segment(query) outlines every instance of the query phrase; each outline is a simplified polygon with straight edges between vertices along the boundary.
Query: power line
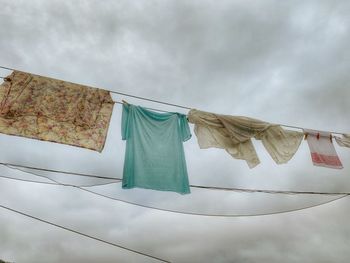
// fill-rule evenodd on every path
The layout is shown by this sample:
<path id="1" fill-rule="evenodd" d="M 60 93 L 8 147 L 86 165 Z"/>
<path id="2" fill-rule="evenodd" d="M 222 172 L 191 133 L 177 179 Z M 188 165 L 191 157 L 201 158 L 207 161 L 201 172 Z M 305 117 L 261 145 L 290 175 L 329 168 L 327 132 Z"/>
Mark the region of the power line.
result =
<path id="1" fill-rule="evenodd" d="M 191 110 L 193 107 L 182 106 L 182 105 L 166 102 L 162 101 L 134 95 L 121 92 L 104 89 L 102 89 L 111 93 L 120 95 L 134 98 L 146 101 L 148 101 L 156 103 L 165 105 L 170 106 L 176 107 L 184 109 Z M 295 126 L 283 124 L 276 124 L 285 127 L 302 130 L 306 129 L 304 128 L 299 126 Z M 324 132 L 341 135 L 345 134 L 344 133 L 331 131 L 322 131 Z M 0 66 L 0 68 L 12 71 L 17 70 L 12 68 L 2 66 Z M 146 107 L 147 109 L 159 111 L 164 112 L 170 112 L 168 111 L 162 110 L 160 109 L 150 108 Z M 116 101 L 115 102 L 115 103 L 122 104 L 124 103 Z M 4 78 L 5 80 L 5 77 L 1 77 Z"/>
<path id="2" fill-rule="evenodd" d="M 205 186 L 201 185 L 190 184 L 190 188 L 195 188 L 209 190 L 230 191 L 241 192 L 256 193 L 279 194 L 288 194 L 292 195 L 294 194 L 317 195 L 343 195 L 350 194 L 350 192 L 335 192 L 313 191 L 305 191 L 283 190 L 259 189 L 236 188 L 234 187 Z M 117 182 L 123 181 L 121 178 L 116 178 L 112 177 L 100 176 L 90 174 L 71 172 L 59 170 L 41 168 L 29 166 L 14 164 L 10 163 L 0 162 L 0 165 L 3 165 L 7 167 L 12 167 L 23 168 L 33 170 L 49 172 L 56 173 L 60 173 L 69 175 L 73 175 L 85 177 L 89 177 L 108 180 L 114 180 Z M 50 180 L 50 178 L 46 177 L 45 178 Z M 24 172 L 29 172 L 20 170 Z M 33 174 L 36 175 L 38 174 Z"/>
<path id="3" fill-rule="evenodd" d="M 315 207 L 323 205 L 328 203 L 333 202 L 350 195 L 350 193 L 348 193 L 336 198 L 322 203 L 301 208 L 285 210 L 283 211 L 271 212 L 267 213 L 249 214 L 211 214 L 191 212 L 185 212 L 176 210 L 160 208 L 153 206 L 140 204 L 138 203 L 112 197 L 96 192 L 75 185 L 63 184 L 50 178 L 46 178 L 54 182 L 48 185 L 68 186 L 79 189 L 86 192 L 105 198 L 112 200 L 117 201 L 136 206 L 148 209 L 156 210 L 160 211 L 186 215 L 200 216 L 213 217 L 249 217 L 264 216 L 271 215 L 280 214 L 304 210 Z M 35 183 L 43 183 L 41 182 L 28 180 L 20 179 L 20 181 L 30 182 Z M 19 180 L 16 178 L 12 178 L 8 177 L 0 176 L 0 178 L 4 178 L 8 179 Z M 21 172 L 27 173 L 25 170 Z"/>
<path id="4" fill-rule="evenodd" d="M 81 232 L 52 222 L 39 218 L 12 208 L 0 204 L 0 208 L 2 208 L 20 215 L 45 223 L 56 227 L 76 234 L 92 239 L 96 241 L 104 243 L 118 248 L 122 249 L 147 257 L 163 262 L 167 262 L 170 263 L 170 261 L 154 256 L 145 253 L 132 249 L 128 248 L 124 246 L 101 239 Z"/>

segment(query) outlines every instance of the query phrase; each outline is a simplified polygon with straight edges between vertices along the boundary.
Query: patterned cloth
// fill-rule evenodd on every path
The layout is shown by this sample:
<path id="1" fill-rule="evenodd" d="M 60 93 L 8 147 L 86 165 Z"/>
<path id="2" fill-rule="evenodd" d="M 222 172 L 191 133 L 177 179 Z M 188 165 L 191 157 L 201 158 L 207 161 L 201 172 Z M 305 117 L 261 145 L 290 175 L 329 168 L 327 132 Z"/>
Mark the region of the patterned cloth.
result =
<path id="1" fill-rule="evenodd" d="M 11 75 L 6 78 L 4 83 L 0 87 L 0 132 L 6 134 L 20 136 L 71 145 L 91 149 L 101 152 L 104 146 L 114 103 L 108 91 L 62 81 L 18 71 L 14 71 Z"/>
<path id="2" fill-rule="evenodd" d="M 195 124 L 194 130 L 198 140 L 199 146 L 203 149 L 213 147 L 225 149 L 233 158 L 245 160 L 250 168 L 257 166 L 260 162 L 252 142 L 250 138 L 261 140 L 267 151 L 277 164 L 287 163 L 292 158 L 299 147 L 303 137 L 303 133 L 295 131 L 284 130 L 281 126 L 250 118 L 238 116 L 222 115 L 191 109 L 188 115 L 189 122 Z"/>

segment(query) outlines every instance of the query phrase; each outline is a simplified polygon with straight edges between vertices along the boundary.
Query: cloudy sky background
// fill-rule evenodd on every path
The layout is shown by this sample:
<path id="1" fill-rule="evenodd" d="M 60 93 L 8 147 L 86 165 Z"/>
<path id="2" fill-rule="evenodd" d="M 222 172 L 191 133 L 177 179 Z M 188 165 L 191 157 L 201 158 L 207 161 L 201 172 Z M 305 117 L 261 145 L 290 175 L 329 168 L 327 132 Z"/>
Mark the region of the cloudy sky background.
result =
<path id="1" fill-rule="evenodd" d="M 350 52 L 348 46 L 350 39 L 350 3 L 346 1 L 202 1 L 63 1 L 45 0 L 18 1 L 0 0 L 0 65 L 74 82 L 137 95 L 219 113 L 249 116 L 267 121 L 323 130 L 346 132 L 350 130 L 348 117 L 350 92 L 349 83 Z M 258 217 L 242 217 L 230 218 L 181 215 L 141 208 L 98 197 L 74 188 L 19 182 L 0 178 L 0 203 L 62 225 L 138 250 L 176 262 L 347 262 L 350 255 L 349 199 L 344 199 L 319 207 L 292 213 Z M 345 168 L 341 171 L 312 166 L 306 141 L 289 164 L 277 166 L 258 142 L 254 141 L 261 163 L 257 168 L 250 170 L 244 161 L 234 160 L 225 151 L 217 149 L 200 150 L 194 135 L 191 140 L 184 143 L 190 182 L 194 184 L 263 189 L 350 192 L 350 150 L 336 147 Z M 0 209 L 0 258 L 13 262 L 157 262 L 150 259 L 78 236 Z M 117 198 L 163 208 L 190 212 L 238 215 L 277 212 L 319 204 L 336 197 L 310 196 L 293 196 L 223 192 L 193 189 L 190 196 L 139 189 L 122 190 L 120 184 L 94 187 L 93 190 Z M 0 135 L 0 161 L 26 165 L 116 177 L 122 177 L 125 143 L 121 141 L 120 128 L 121 106 L 116 103 L 105 148 L 101 153 L 69 146 L 9 136 Z M 115 100 L 125 99 L 130 103 L 172 111 L 188 113 L 181 109 L 114 95 Z M 55 175 L 55 179 L 65 182 L 86 184 L 98 182 L 65 175 Z M 39 180 L 33 176 L 1 167 L 1 175 Z M 10 72 L 1 70 L 0 75 L 4 76 Z"/>

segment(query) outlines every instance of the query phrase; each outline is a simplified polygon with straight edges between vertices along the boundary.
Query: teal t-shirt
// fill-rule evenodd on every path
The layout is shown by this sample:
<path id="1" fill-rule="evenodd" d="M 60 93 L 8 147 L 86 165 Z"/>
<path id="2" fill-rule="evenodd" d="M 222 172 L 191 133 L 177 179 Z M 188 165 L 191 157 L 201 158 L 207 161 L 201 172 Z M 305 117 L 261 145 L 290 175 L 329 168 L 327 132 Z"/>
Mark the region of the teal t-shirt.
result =
<path id="1" fill-rule="evenodd" d="M 123 104 L 122 123 L 122 139 L 127 140 L 124 165 L 122 187 L 127 188 L 137 187 L 157 190 L 172 191 L 185 194 L 190 192 L 186 163 L 183 146 L 183 142 L 190 139 L 191 135 L 186 115 L 175 113 L 161 113 L 150 111 L 141 107 L 128 104 Z"/>

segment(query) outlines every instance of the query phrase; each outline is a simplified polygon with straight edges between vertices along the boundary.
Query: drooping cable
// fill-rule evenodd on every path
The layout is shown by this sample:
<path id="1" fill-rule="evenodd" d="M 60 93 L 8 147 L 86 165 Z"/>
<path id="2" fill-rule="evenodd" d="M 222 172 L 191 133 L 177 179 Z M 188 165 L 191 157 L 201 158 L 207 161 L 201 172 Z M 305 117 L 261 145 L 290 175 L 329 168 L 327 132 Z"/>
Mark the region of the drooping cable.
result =
<path id="1" fill-rule="evenodd" d="M 134 253 L 150 258 L 163 262 L 168 262 L 170 263 L 170 261 L 142 252 L 114 243 L 91 235 L 87 234 L 81 232 L 61 225 L 48 221 L 21 211 L 17 210 L 14 209 L 4 205 L 0 204 L 0 208 L 10 211 L 15 213 L 41 222 L 47 224 L 51 225 L 56 227 L 88 238 L 106 244 Z"/>
<path id="2" fill-rule="evenodd" d="M 350 194 L 350 192 L 335 192 L 313 191 L 306 191 L 284 190 L 260 189 L 253 189 L 229 187 L 204 186 L 200 185 L 190 184 L 190 187 L 193 188 L 209 190 L 228 191 L 241 192 L 256 193 L 279 194 L 284 194 L 295 195 L 299 194 L 310 195 L 345 195 Z M 121 181 L 123 179 L 119 178 L 100 176 L 90 174 L 71 172 L 59 170 L 41 168 L 37 167 L 28 166 L 15 164 L 10 163 L 0 162 L 0 166 L 1 165 L 8 167 L 24 168 L 27 169 L 41 171 L 56 173 L 60 173 L 70 175 L 103 179 L 114 180 L 116 181 L 116 183 Z M 22 170 L 20 171 L 27 172 Z M 46 178 L 50 180 L 50 178 Z M 33 174 L 36 175 L 38 174 Z"/>
<path id="3" fill-rule="evenodd" d="M 54 184 L 57 184 L 57 182 L 51 178 L 47 176 L 43 175 L 42 175 L 28 171 L 26 171 L 20 168 L 15 167 L 8 165 L 4 165 L 8 168 L 14 170 L 20 171 L 24 173 L 30 174 L 39 177 L 44 178 L 46 179 L 54 182 Z M 89 188 L 87 187 L 105 186 L 111 184 L 119 183 L 120 181 L 121 180 L 116 180 L 118 181 L 104 183 L 90 184 L 84 185 L 80 185 L 80 187 L 84 187 Z M 61 183 L 62 185 L 71 186 L 73 187 L 77 185 L 62 183 Z M 51 182 L 50 184 L 52 184 Z"/>
<path id="4" fill-rule="evenodd" d="M 146 205 L 121 199 L 112 197 L 90 190 L 86 189 L 85 187 L 81 187 L 74 185 L 67 184 L 63 184 L 57 181 L 50 178 L 46 178 L 54 182 L 48 185 L 66 186 L 76 188 L 94 195 L 98 196 L 112 200 L 122 202 L 127 204 L 134 205 L 140 207 L 159 211 L 185 215 L 201 216 L 210 217 L 249 217 L 264 216 L 280 214 L 304 210 L 315 207 L 330 203 L 346 197 L 350 195 L 350 193 L 335 198 L 322 203 L 305 207 L 274 212 L 265 213 L 249 214 L 218 214 L 220 213 L 213 214 L 203 213 L 191 212 L 187 212 L 170 209 L 166 209 L 148 205 Z M 34 183 L 40 183 L 42 182 L 35 181 L 23 180 L 23 179 L 19 181 L 22 181 Z M 0 176 L 0 178 L 3 178 L 16 180 L 18 179 Z M 34 175 L 36 173 L 30 173 Z M 25 171 L 21 171 L 25 173 Z"/>
<path id="5" fill-rule="evenodd" d="M 55 173 L 59 173 L 68 175 L 72 175 L 84 177 L 88 177 L 93 178 L 110 180 L 121 181 L 121 179 L 120 178 L 116 178 L 103 176 L 98 176 L 93 174 L 89 174 L 74 172 L 69 172 L 67 171 L 50 169 L 35 167 L 28 166 L 15 164 L 3 162 L 0 162 L 0 165 L 9 166 L 13 167 L 22 168 L 40 171 L 50 172 Z"/>

